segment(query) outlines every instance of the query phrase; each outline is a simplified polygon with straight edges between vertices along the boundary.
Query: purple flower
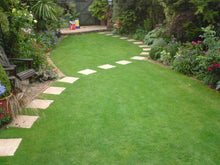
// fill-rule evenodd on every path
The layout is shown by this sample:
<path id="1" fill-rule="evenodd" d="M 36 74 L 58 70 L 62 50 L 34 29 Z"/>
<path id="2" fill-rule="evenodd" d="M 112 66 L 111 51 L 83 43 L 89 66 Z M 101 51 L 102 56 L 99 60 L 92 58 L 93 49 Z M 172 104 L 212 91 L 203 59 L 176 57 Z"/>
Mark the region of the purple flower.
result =
<path id="1" fill-rule="evenodd" d="M 179 59 L 182 60 L 182 58 Z"/>
<path id="2" fill-rule="evenodd" d="M 174 41 L 173 39 L 172 43 L 176 42 Z"/>
<path id="3" fill-rule="evenodd" d="M 193 51 L 193 53 L 196 53 L 196 51 Z"/>
<path id="4" fill-rule="evenodd" d="M 171 43 L 168 43 L 168 47 L 170 44 Z"/>
<path id="5" fill-rule="evenodd" d="M 188 53 L 191 54 L 191 52 Z"/>
<path id="6" fill-rule="evenodd" d="M 193 61 L 193 58 L 191 58 L 190 61 Z"/>

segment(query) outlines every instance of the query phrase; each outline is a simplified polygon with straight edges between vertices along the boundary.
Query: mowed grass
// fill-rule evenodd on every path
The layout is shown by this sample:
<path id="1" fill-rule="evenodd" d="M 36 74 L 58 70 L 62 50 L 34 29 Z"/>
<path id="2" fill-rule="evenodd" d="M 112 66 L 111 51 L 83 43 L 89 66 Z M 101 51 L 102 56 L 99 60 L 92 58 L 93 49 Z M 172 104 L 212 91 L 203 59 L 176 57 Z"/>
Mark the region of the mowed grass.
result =
<path id="1" fill-rule="evenodd" d="M 52 99 L 56 101 L 46 110 L 40 112 L 40 117 L 31 129 L 12 128 L 0 131 L 0 138 L 23 138 L 22 142 L 17 151 L 14 157 L 0 157 L 0 164 L 38 164 L 57 165 L 88 164 L 125 165 L 129 164 L 133 165 L 158 164 L 168 165 L 173 164 L 194 164 L 203 165 L 220 164 L 220 103 L 220 95 L 199 82 L 166 68 L 144 61 L 131 61 L 134 63 L 123 66 L 115 64 L 113 60 L 109 59 L 110 62 L 105 61 L 106 57 L 101 62 L 100 58 L 91 60 L 88 65 L 99 72 L 86 76 L 77 75 L 77 67 L 81 69 L 85 69 L 80 62 L 73 65 L 69 64 L 69 57 L 66 53 L 63 58 L 63 66 L 60 62 L 60 69 L 66 74 L 73 76 L 78 76 L 80 79 L 73 84 L 69 84 L 56 82 L 53 86 L 63 86 L 67 89 L 59 96 L 55 96 L 42 94 L 39 98 Z M 90 36 L 98 38 L 92 42 L 100 42 L 101 38 L 105 39 L 105 42 L 113 45 L 111 37 L 97 34 L 90 34 L 86 35 L 68 37 L 64 42 L 83 37 L 89 40 Z M 107 63 L 116 65 L 116 69 L 104 70 L 97 68 L 97 65 L 101 65 Z M 53 60 L 58 62 L 61 54 L 56 54 L 56 52 L 63 47 L 63 42 L 54 52 Z M 120 55 L 120 58 L 129 60 L 129 52 L 122 50 L 126 53 Z M 118 39 L 117 44 L 133 46 L 129 43 Z M 69 49 L 74 49 L 75 47 L 67 42 L 65 46 Z M 115 60 L 119 57 L 111 57 Z M 86 43 L 82 42 L 81 47 Z M 134 53 L 136 49 L 134 46 Z M 78 58 L 81 57 L 79 53 Z"/>

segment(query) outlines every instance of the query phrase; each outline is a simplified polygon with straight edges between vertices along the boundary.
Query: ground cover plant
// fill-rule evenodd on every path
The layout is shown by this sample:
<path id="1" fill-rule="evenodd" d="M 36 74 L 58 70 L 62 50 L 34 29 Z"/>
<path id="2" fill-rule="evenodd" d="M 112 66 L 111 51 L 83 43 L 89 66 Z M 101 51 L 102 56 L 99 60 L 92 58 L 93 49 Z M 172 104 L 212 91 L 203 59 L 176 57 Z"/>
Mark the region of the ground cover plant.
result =
<path id="1" fill-rule="evenodd" d="M 179 73 L 161 66 L 144 61 L 136 61 L 132 60 L 132 63 L 124 66 L 115 64 L 116 61 L 125 59 L 130 61 L 130 57 L 140 54 L 137 49 L 142 50 L 129 42 L 115 38 L 98 34 L 90 34 L 81 36 L 71 36 L 65 39 L 52 54 L 52 57 L 55 62 L 66 75 L 81 78 L 73 84 L 69 84 L 56 82 L 52 86 L 65 86 L 66 90 L 59 96 L 45 95 L 41 95 L 40 98 L 50 99 L 54 99 L 54 102 L 48 109 L 40 111 L 40 119 L 35 123 L 31 129 L 11 128 L 0 131 L 0 138 L 23 138 L 22 142 L 17 151 L 14 157 L 0 157 L 1 164 L 103 164 L 200 164 L 220 164 L 220 159 L 219 148 L 220 142 L 220 138 L 219 118 L 220 118 L 219 106 L 220 95 L 213 90 L 194 80 Z M 79 75 L 77 71 L 87 68 L 96 69 L 97 73 L 87 76 Z M 109 70 L 103 70 L 96 67 L 99 65 L 105 64 L 108 63 L 117 67 Z M 110 48 L 115 48 L 113 54 L 111 54 Z M 99 47 L 100 41 L 106 41 Z M 32 114 L 31 109 L 25 113 Z M 99 48 L 103 51 L 101 54 Z M 106 53 L 102 50 L 109 51 Z M 85 50 L 81 49 L 85 46 Z"/>

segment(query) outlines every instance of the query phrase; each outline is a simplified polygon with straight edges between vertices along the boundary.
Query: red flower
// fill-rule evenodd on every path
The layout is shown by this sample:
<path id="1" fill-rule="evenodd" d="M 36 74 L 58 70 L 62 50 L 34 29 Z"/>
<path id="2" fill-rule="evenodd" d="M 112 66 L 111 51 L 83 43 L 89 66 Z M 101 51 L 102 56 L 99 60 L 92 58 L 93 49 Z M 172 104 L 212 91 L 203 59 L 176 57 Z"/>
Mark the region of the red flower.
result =
<path id="1" fill-rule="evenodd" d="M 7 125 L 6 127 L 5 125 L 5 129 L 8 129 Z"/>
<path id="2" fill-rule="evenodd" d="M 159 30 L 159 27 L 155 28 L 158 30 Z"/>
<path id="3" fill-rule="evenodd" d="M 203 42 L 201 41 L 197 41 L 198 44 L 201 44 Z"/>
<path id="4" fill-rule="evenodd" d="M 198 44 L 194 41 L 192 41 L 192 44 L 194 45 Z"/>
<path id="5" fill-rule="evenodd" d="M 0 118 L 3 118 L 2 114 L 1 116 L 0 114 Z"/>
<path id="6" fill-rule="evenodd" d="M 218 64 L 214 62 L 213 61 L 213 66 L 216 67 L 218 67 Z"/>
<path id="7" fill-rule="evenodd" d="M 6 111 L 7 110 L 2 111 L 2 115 L 3 115 L 7 112 Z"/>
<path id="8" fill-rule="evenodd" d="M 213 87 L 211 86 L 213 85 L 209 85 L 209 88 Z"/>
<path id="9" fill-rule="evenodd" d="M 214 70 L 208 66 L 208 68 L 207 66 L 208 71 L 212 72 Z"/>
<path id="10" fill-rule="evenodd" d="M 33 31 L 33 33 L 36 33 L 36 31 Z"/>
<path id="11" fill-rule="evenodd" d="M 207 51 L 203 51 L 203 54 L 207 53 L 205 52 Z"/>

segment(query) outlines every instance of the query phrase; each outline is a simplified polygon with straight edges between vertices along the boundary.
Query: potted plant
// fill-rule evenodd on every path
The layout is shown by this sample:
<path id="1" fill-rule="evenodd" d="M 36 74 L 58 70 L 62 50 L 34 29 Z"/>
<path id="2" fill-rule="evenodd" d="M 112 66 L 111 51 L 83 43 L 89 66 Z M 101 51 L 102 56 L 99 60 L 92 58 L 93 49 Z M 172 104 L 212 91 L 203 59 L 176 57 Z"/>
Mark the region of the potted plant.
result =
<path id="1" fill-rule="evenodd" d="M 10 98 L 12 94 L 11 93 L 11 87 L 10 82 L 1 64 L 0 66 L 0 128 L 4 126 L 4 125 L 9 123 L 11 120 L 12 119 L 11 110 L 8 99 Z"/>
<path id="2" fill-rule="evenodd" d="M 106 25 L 107 15 L 106 17 L 106 12 L 108 8 L 108 1 L 106 0 L 94 0 L 92 4 L 88 7 L 90 8 L 88 9 L 92 16 L 96 17 L 97 19 L 101 21 L 101 25 L 104 25 L 102 26 Z"/>

